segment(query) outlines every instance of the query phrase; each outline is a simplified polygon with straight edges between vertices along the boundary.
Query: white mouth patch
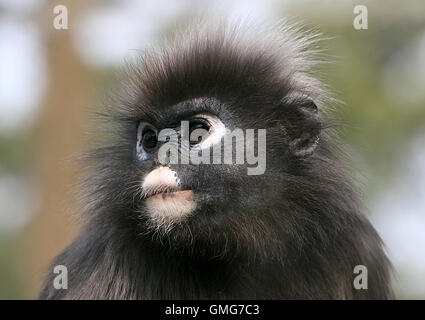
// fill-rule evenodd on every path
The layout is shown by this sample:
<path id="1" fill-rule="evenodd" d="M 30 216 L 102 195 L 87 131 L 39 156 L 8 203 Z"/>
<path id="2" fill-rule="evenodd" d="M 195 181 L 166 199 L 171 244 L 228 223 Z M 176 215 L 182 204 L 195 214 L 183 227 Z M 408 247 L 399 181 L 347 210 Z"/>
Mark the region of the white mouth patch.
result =
<path id="1" fill-rule="evenodd" d="M 176 172 L 167 167 L 160 166 L 149 173 L 144 179 L 142 183 L 143 195 L 145 196 L 149 196 L 160 191 L 165 191 L 168 189 L 177 189 L 179 185 L 179 180 Z"/>
<path id="2" fill-rule="evenodd" d="M 146 208 L 153 222 L 155 223 L 156 227 L 161 227 L 167 230 L 174 224 L 181 221 L 191 213 L 196 207 L 192 190 L 181 190 L 179 187 L 179 179 L 177 173 L 169 168 L 161 166 L 150 172 L 144 179 L 142 183 L 142 196 L 147 199 L 145 201 Z"/>

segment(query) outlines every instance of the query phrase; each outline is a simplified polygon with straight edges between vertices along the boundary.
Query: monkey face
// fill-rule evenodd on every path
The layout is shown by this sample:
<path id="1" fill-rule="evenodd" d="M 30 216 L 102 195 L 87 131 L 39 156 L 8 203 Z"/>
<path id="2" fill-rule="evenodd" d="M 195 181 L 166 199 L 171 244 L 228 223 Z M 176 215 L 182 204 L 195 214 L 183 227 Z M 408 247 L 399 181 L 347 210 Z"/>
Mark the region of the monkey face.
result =
<path id="1" fill-rule="evenodd" d="M 258 106 L 248 100 L 224 101 L 214 98 L 196 98 L 162 108 L 154 113 L 145 112 L 143 119 L 137 121 L 137 130 L 133 130 L 133 162 L 137 169 L 139 182 L 139 190 L 135 190 L 136 210 L 143 232 L 156 235 L 160 239 L 172 239 L 173 244 L 188 245 L 201 241 L 211 248 L 221 250 L 225 246 L 242 246 L 237 238 L 267 237 L 261 234 L 261 228 L 269 224 L 275 225 L 270 230 L 280 227 L 285 217 L 280 213 L 276 214 L 276 204 L 282 203 L 280 210 L 285 206 L 286 190 L 285 179 L 295 158 L 283 134 L 282 123 L 275 115 L 274 106 L 263 104 L 263 110 L 258 113 Z M 265 157 L 264 171 L 254 175 L 250 174 L 248 169 L 260 164 L 248 163 L 246 156 L 249 144 L 254 145 L 256 155 Z M 237 158 L 239 139 L 243 139 L 242 148 L 244 157 L 241 161 Z M 188 140 L 186 146 L 182 140 L 184 121 L 187 125 Z M 191 156 L 207 153 L 199 163 Z M 246 135 L 247 130 L 254 130 L 253 140 Z M 261 140 L 258 133 L 261 129 L 265 130 L 265 137 Z M 230 151 L 231 161 L 226 160 L 226 152 Z M 189 153 L 189 159 L 184 160 L 184 151 Z M 235 136 L 236 129 L 242 132 L 242 136 Z M 231 141 L 230 149 L 226 149 L 226 142 Z M 279 112 L 283 116 L 284 107 L 280 106 Z M 264 147 L 260 152 L 259 143 L 264 143 Z M 251 239 L 245 243 L 261 241 Z M 164 148 L 170 152 L 161 154 Z M 193 134 L 199 131 L 199 135 Z"/>
<path id="2" fill-rule="evenodd" d="M 229 121 L 230 115 L 222 111 L 223 103 L 216 99 L 206 98 L 200 98 L 181 103 L 163 110 L 161 118 L 149 117 L 149 122 L 142 120 L 138 123 L 135 151 L 135 160 L 138 166 L 144 170 L 140 186 L 142 190 L 139 204 L 141 213 L 144 217 L 149 227 L 168 233 L 173 229 L 205 223 L 209 224 L 217 218 L 222 219 L 226 207 L 229 208 L 229 200 L 235 200 L 235 196 L 230 196 L 231 192 L 225 188 L 234 185 L 236 189 L 240 179 L 236 179 L 243 166 L 238 167 L 233 163 L 224 163 L 223 152 L 230 152 L 224 147 L 223 142 L 229 128 L 233 126 L 235 121 Z M 230 150 L 232 158 L 235 153 Z M 169 153 L 163 152 L 164 148 Z"/>

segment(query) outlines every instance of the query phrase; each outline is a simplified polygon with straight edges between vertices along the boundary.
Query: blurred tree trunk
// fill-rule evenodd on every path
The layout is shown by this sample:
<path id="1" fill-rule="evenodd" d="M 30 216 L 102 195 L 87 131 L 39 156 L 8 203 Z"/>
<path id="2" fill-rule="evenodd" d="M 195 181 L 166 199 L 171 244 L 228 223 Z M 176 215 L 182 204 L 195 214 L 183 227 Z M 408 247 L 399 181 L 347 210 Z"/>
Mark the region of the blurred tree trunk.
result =
<path id="1" fill-rule="evenodd" d="M 69 160 L 82 149 L 83 120 L 85 116 L 86 106 L 90 104 L 92 98 L 89 78 L 90 74 L 88 69 L 81 60 L 72 43 L 73 21 L 87 5 L 85 1 L 49 1 L 42 10 L 42 17 L 40 21 L 45 42 L 45 48 L 48 71 L 48 90 L 42 106 L 35 139 L 37 153 L 34 159 L 35 164 L 36 178 L 40 183 L 40 190 L 41 202 L 35 218 L 26 233 L 24 242 L 28 273 L 27 290 L 27 298 L 35 298 L 40 288 L 41 282 L 46 272 L 54 272 L 47 269 L 49 262 L 70 242 L 76 231 L 74 215 L 75 211 L 75 200 L 71 189 L 76 182 L 77 169 Z M 53 8 L 57 5 L 65 5 L 68 9 L 68 23 L 69 29 L 57 30 L 53 27 Z"/>

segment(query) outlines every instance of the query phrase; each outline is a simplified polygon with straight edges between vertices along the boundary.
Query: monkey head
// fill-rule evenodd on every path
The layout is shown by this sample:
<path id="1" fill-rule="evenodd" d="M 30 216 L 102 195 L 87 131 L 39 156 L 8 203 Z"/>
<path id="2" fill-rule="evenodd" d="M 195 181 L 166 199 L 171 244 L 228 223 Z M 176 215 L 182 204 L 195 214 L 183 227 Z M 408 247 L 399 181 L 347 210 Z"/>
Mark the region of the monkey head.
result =
<path id="1" fill-rule="evenodd" d="M 279 28 L 233 27 L 220 23 L 189 26 L 189 32 L 178 34 L 173 40 L 143 52 L 138 60 L 130 64 L 122 82 L 122 90 L 116 93 L 102 111 L 106 123 L 96 133 L 100 142 L 83 158 L 89 171 L 80 189 L 87 221 L 77 238 L 54 260 L 53 265 L 69 266 L 71 288 L 65 292 L 54 290 L 51 285 L 52 275 L 46 280 L 41 298 L 177 299 L 182 298 L 253 298 L 352 299 L 392 297 L 390 267 L 379 236 L 365 217 L 349 176 L 342 167 L 334 134 L 326 113 L 333 101 L 321 83 L 312 76 L 312 69 L 318 62 L 317 35 L 304 33 L 300 28 L 286 24 Z M 356 265 L 366 265 L 370 281 L 368 290 L 357 290 L 353 286 L 353 270 Z"/>
<path id="2" fill-rule="evenodd" d="M 321 83 L 310 75 L 310 69 L 315 63 L 315 56 L 309 48 L 316 45 L 316 36 L 302 34 L 294 25 L 261 32 L 253 29 L 241 30 L 218 25 L 214 27 L 192 28 L 193 32 L 177 36 L 173 42 L 145 52 L 139 60 L 130 66 L 123 92 L 106 109 L 108 137 L 107 144 L 95 149 L 91 158 L 93 172 L 87 181 L 89 202 L 96 212 L 109 212 L 112 226 L 142 239 L 160 243 L 169 250 L 198 250 L 198 254 L 221 255 L 249 254 L 254 257 L 281 256 L 282 252 L 297 252 L 306 244 L 311 245 L 312 240 L 325 243 L 344 226 L 343 220 L 350 216 L 350 211 L 357 211 L 356 203 L 348 199 L 352 193 L 342 171 L 332 157 L 325 128 L 325 106 L 330 101 Z M 344 202 L 343 212 L 335 207 Z M 195 157 L 203 154 L 203 161 Z"/>

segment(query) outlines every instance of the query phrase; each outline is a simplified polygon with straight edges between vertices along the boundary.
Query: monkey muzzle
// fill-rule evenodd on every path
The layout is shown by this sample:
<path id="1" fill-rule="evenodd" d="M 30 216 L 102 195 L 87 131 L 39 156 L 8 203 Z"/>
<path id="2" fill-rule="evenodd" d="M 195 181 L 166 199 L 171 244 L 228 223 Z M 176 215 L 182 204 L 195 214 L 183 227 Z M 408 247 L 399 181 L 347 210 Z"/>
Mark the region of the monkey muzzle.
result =
<path id="1" fill-rule="evenodd" d="M 145 206 L 151 218 L 157 225 L 166 226 L 181 221 L 186 217 L 189 216 L 196 206 L 194 198 L 194 194 L 192 190 L 182 190 L 180 186 L 180 181 L 177 173 L 168 167 L 160 166 L 152 171 L 144 177 L 142 184 L 142 197 L 145 201 Z"/>

